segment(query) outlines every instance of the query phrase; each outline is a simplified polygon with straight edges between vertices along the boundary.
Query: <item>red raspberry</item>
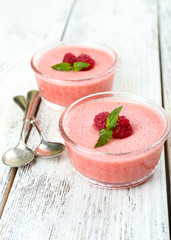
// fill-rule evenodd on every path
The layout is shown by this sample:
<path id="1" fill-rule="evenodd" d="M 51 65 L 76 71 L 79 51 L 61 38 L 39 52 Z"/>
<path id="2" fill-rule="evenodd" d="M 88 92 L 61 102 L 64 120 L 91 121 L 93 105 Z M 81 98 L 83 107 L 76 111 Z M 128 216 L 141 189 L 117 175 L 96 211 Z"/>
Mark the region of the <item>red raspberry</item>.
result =
<path id="1" fill-rule="evenodd" d="M 109 114 L 109 112 L 103 112 L 99 113 L 99 114 L 95 116 L 94 121 L 94 122 L 96 126 L 99 130 L 107 128 L 106 127 L 106 121 Z"/>
<path id="2" fill-rule="evenodd" d="M 75 55 L 71 53 L 67 53 L 64 55 L 63 62 L 70 63 L 72 66 L 73 64 L 73 63 L 77 61 L 77 59 Z"/>
<path id="3" fill-rule="evenodd" d="M 113 131 L 112 137 L 113 136 L 115 138 L 125 138 L 130 136 L 131 134 L 132 136 L 133 131 L 129 120 L 124 116 L 119 116 L 117 124 Z"/>
<path id="4" fill-rule="evenodd" d="M 81 69 L 83 70 L 89 70 L 93 68 L 95 64 L 95 61 L 88 55 L 86 54 L 82 54 L 77 57 L 77 62 L 85 62 L 89 64 L 91 64 L 86 68 Z"/>

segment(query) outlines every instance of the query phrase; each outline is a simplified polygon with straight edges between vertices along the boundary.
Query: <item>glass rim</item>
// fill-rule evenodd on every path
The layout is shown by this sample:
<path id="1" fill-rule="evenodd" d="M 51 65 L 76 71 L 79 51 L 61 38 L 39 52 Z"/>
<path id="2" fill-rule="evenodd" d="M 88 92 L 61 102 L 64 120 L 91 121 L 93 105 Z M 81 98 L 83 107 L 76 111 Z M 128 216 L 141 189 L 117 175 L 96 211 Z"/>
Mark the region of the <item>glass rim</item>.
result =
<path id="1" fill-rule="evenodd" d="M 171 125 L 169 117 L 166 111 L 159 105 L 147 98 L 143 97 L 143 96 L 130 93 L 120 92 L 116 92 L 111 91 L 107 92 L 102 92 L 89 95 L 82 98 L 76 101 L 66 108 L 62 114 L 59 121 L 59 129 L 61 134 L 64 139 L 72 144 L 81 150 L 93 154 L 103 155 L 114 156 L 128 156 L 132 154 L 142 153 L 154 148 L 164 142 L 167 138 L 169 134 L 171 129 Z M 141 149 L 134 151 L 122 153 L 112 153 L 102 152 L 92 149 L 87 148 L 80 145 L 74 142 L 67 134 L 64 129 L 63 124 L 63 120 L 64 118 L 74 106 L 82 101 L 83 101 L 92 97 L 103 95 L 105 94 L 116 95 L 118 94 L 123 95 L 129 97 L 133 97 L 131 99 L 135 98 L 140 100 L 144 100 L 145 102 L 146 103 L 155 107 L 159 112 L 163 114 L 165 118 L 166 124 L 165 130 L 160 138 L 152 144 L 151 145 Z"/>
<path id="2" fill-rule="evenodd" d="M 101 77 L 106 74 L 112 72 L 110 71 L 115 70 L 118 64 L 118 56 L 117 54 L 112 48 L 105 44 L 93 41 L 69 41 L 65 40 L 67 41 L 58 41 L 56 42 L 45 46 L 36 51 L 31 58 L 31 59 L 30 63 L 31 67 L 35 73 L 40 75 L 45 78 L 44 80 L 48 82 L 64 81 L 67 82 L 77 82 L 82 81 L 95 79 Z M 99 46 L 99 50 L 101 45 L 101 47 L 104 47 L 111 51 L 113 55 L 112 57 L 114 58 L 114 62 L 111 67 L 104 72 L 93 76 L 91 77 L 75 79 L 69 79 L 69 80 L 61 78 L 57 79 L 53 78 L 49 78 L 49 75 L 43 73 L 39 71 L 37 67 L 35 65 L 34 60 L 37 55 L 38 54 L 42 51 L 48 49 L 50 49 L 59 46 L 63 44 L 76 44 L 74 45 L 79 44 L 84 45 L 84 44 L 90 47 L 93 47 L 93 44 Z"/>

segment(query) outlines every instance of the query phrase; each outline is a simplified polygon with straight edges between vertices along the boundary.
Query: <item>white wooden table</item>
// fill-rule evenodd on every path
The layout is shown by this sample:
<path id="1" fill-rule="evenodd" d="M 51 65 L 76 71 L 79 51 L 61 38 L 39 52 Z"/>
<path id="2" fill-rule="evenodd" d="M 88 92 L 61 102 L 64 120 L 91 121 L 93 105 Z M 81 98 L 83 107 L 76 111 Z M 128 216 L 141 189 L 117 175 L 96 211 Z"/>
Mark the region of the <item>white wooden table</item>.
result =
<path id="1" fill-rule="evenodd" d="M 1 157 L 4 152 L 17 143 L 22 123 L 23 114 L 13 101 L 13 96 L 20 94 L 25 94 L 32 89 L 37 89 L 35 78 L 30 66 L 30 59 L 35 50 L 52 42 L 64 39 L 95 40 L 109 45 L 117 51 L 119 58 L 119 66 L 115 77 L 114 90 L 139 94 L 149 98 L 166 108 L 166 110 L 171 116 L 171 0 L 165 0 L 65 0 L 19 0 L 15 1 L 9 0 L 0 0 L 0 7 L 0 151 Z M 89 184 L 79 177 L 72 169 L 68 159 L 66 151 L 58 157 L 51 159 L 38 158 L 31 164 L 21 168 L 9 168 L 0 161 L 0 240 L 114 240 L 169 240 L 170 185 L 169 174 L 169 164 L 171 164 L 171 138 L 166 144 L 158 169 L 149 181 L 138 187 L 122 190 L 105 190 Z M 58 121 L 61 114 L 41 103 L 37 119 L 46 137 L 52 141 L 62 141 L 58 128 Z M 30 137 L 30 143 L 34 135 L 33 130 Z"/>

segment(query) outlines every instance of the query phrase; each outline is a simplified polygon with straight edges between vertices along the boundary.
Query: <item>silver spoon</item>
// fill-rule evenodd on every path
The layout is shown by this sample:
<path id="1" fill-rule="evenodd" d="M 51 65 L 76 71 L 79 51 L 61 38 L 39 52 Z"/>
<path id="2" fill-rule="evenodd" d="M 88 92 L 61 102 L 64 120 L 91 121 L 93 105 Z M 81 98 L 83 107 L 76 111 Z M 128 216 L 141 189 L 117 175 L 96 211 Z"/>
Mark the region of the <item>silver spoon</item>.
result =
<path id="1" fill-rule="evenodd" d="M 22 131 L 21 129 L 20 139 L 18 145 L 12 149 L 8 150 L 3 156 L 2 159 L 3 163 L 9 166 L 14 167 L 18 167 L 23 166 L 31 162 L 34 158 L 34 153 L 31 149 L 26 146 L 23 140 L 24 138 L 24 134 L 27 127 L 30 123 L 30 119 L 34 105 L 36 102 L 39 95 L 38 91 L 33 91 L 35 90 L 28 92 L 27 97 L 26 108 L 24 117 L 23 122 Z"/>
<path id="2" fill-rule="evenodd" d="M 41 141 L 39 145 L 38 145 L 34 151 L 34 155 L 38 157 L 53 157 L 57 155 L 65 149 L 65 145 L 61 143 L 57 142 L 53 142 L 47 141 L 38 125 L 34 116 L 32 114 L 31 119 L 32 119 L 34 124 L 38 131 L 39 135 L 41 139 Z M 15 96 L 14 99 L 15 102 L 24 112 L 26 107 L 26 102 L 24 96 Z M 39 97 L 40 99 L 40 94 Z"/>

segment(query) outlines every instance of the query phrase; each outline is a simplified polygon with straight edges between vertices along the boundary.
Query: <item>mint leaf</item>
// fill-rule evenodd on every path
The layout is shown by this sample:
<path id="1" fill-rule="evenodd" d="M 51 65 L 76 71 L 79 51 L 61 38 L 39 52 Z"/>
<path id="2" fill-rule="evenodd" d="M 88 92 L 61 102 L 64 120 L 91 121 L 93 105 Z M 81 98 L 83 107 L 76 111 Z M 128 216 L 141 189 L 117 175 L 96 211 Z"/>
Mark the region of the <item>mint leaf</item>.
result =
<path id="1" fill-rule="evenodd" d="M 93 147 L 96 148 L 102 146 L 109 142 L 110 138 L 112 137 L 113 131 L 116 126 L 118 121 L 119 115 L 120 112 L 123 107 L 124 106 L 121 106 L 117 108 L 112 111 L 109 115 L 106 122 L 106 129 L 101 129 L 100 133 L 99 134 L 99 138 L 95 146 Z"/>
<path id="2" fill-rule="evenodd" d="M 84 68 L 90 67 L 88 66 L 91 64 L 84 62 L 74 62 L 73 67 L 74 72 L 75 71 L 79 71 L 83 69 Z"/>
<path id="3" fill-rule="evenodd" d="M 119 114 L 123 106 L 121 106 L 117 108 L 112 111 L 109 115 L 107 119 L 106 126 L 106 128 L 112 130 L 116 127 L 118 120 Z"/>
<path id="4" fill-rule="evenodd" d="M 54 69 L 54 70 L 63 71 L 71 71 L 69 70 L 79 71 L 83 69 L 87 69 L 85 68 L 89 67 L 90 64 L 85 62 L 74 62 L 73 66 L 69 63 L 64 62 L 57 64 L 56 64 L 50 67 Z"/>
<path id="5" fill-rule="evenodd" d="M 99 134 L 99 138 L 95 146 L 93 147 L 96 148 L 104 145 L 108 142 L 109 142 L 110 139 L 113 133 L 113 131 L 108 129 L 102 129 Z"/>
<path id="6" fill-rule="evenodd" d="M 63 71 L 70 71 L 72 69 L 72 65 L 70 63 L 62 62 L 64 63 L 60 63 L 52 66 L 50 67 L 54 69 L 54 70 Z"/>

